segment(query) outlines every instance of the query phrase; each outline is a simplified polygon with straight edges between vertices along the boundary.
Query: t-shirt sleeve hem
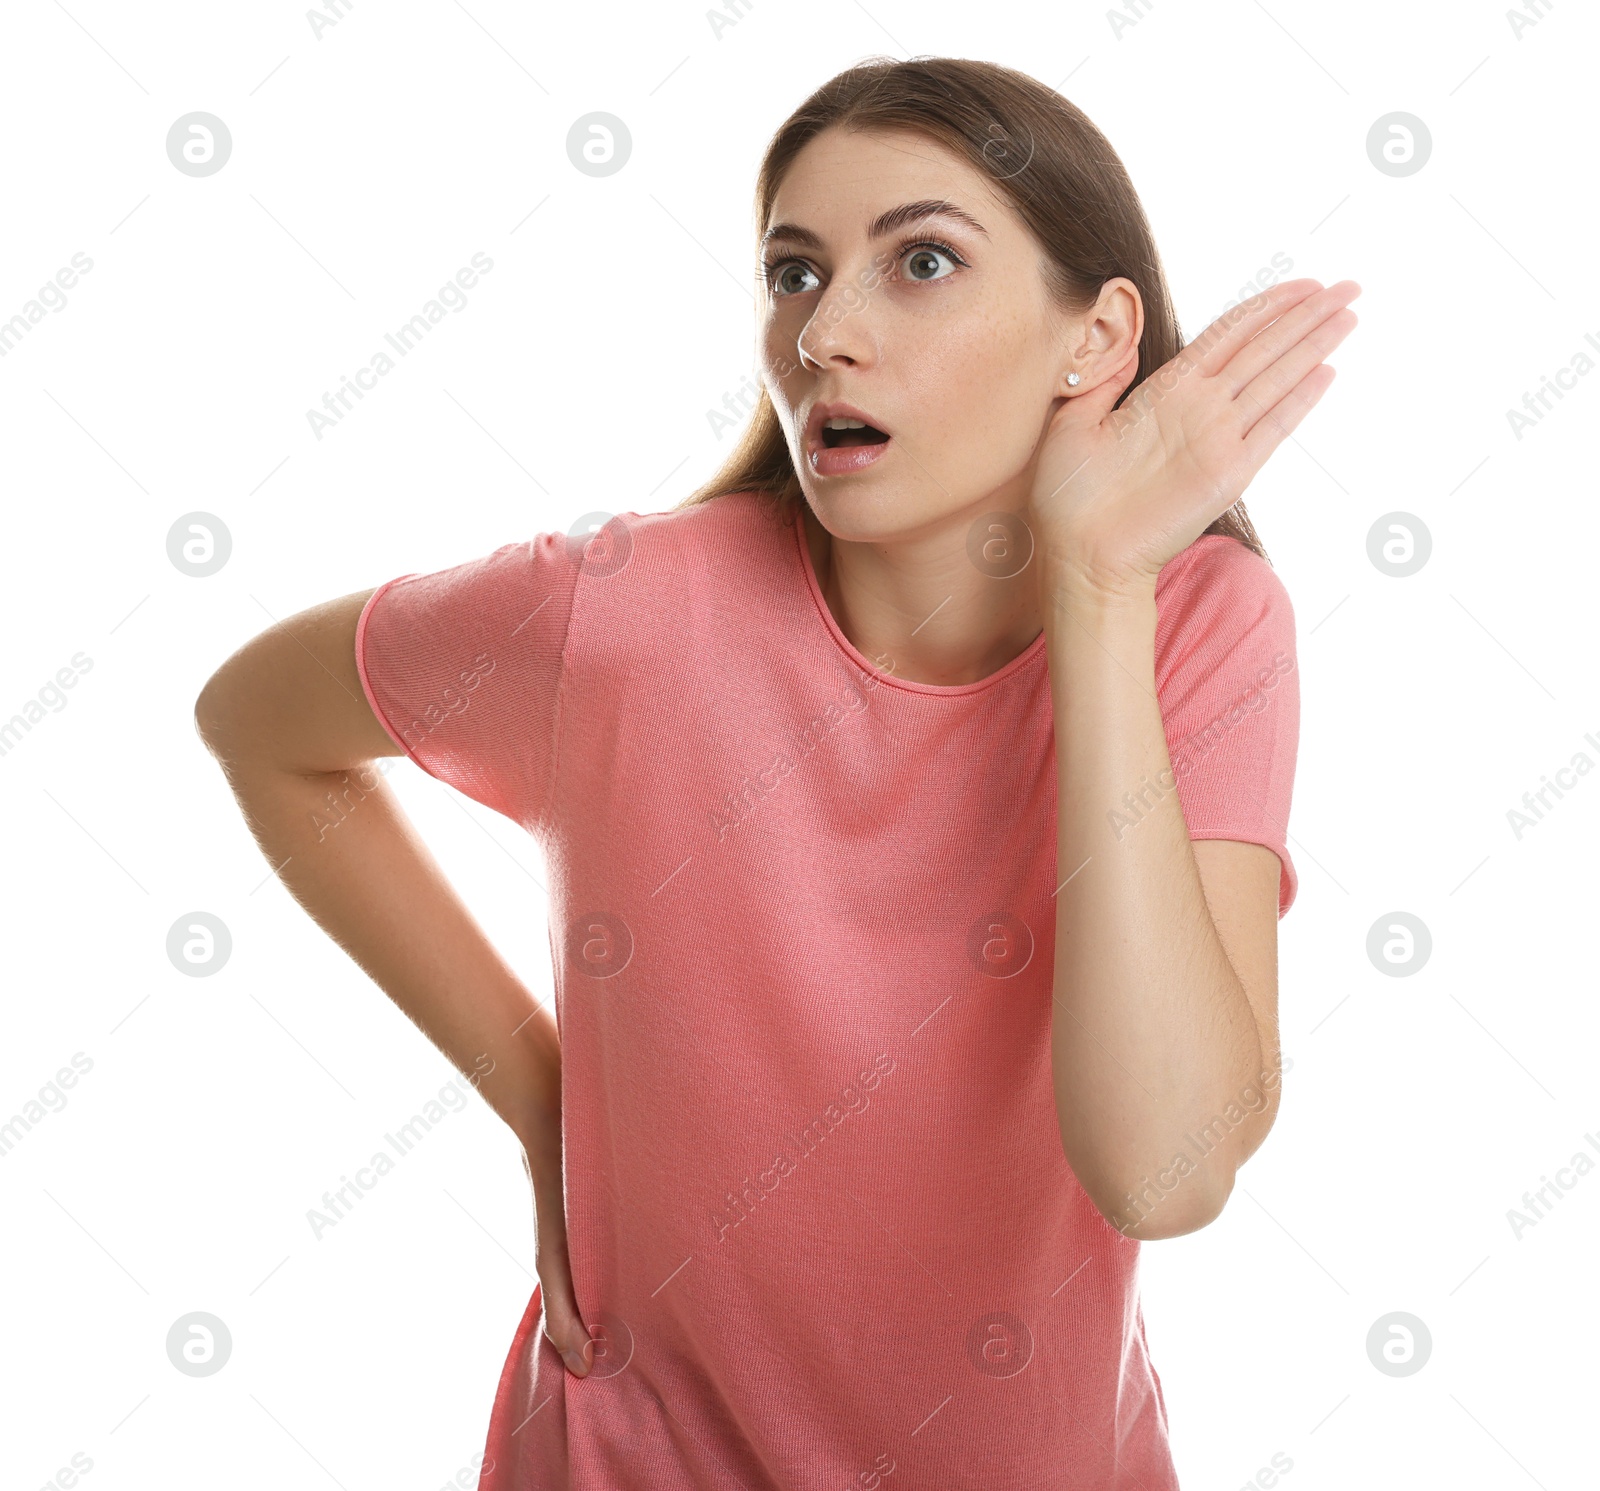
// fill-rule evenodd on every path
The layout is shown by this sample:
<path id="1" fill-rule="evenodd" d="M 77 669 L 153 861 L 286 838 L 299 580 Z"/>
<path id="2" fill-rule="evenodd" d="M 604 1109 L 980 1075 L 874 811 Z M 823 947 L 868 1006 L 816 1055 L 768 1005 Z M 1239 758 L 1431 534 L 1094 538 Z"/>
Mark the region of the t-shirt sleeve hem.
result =
<path id="1" fill-rule="evenodd" d="M 1190 840 L 1230 840 L 1258 844 L 1273 851 L 1280 863 L 1278 919 L 1282 919 L 1297 898 L 1298 877 L 1284 844 L 1275 841 L 1258 829 L 1243 827 L 1207 827 L 1189 831 Z"/>
<path id="2" fill-rule="evenodd" d="M 577 581 L 582 573 L 581 569 L 575 579 L 567 610 L 567 617 L 558 658 L 558 671 L 550 730 L 551 739 L 549 765 L 542 797 L 524 826 L 531 835 L 543 842 L 549 829 L 551 807 L 554 801 L 562 762 L 568 676 L 568 654 L 573 618 L 579 603 L 579 588 Z"/>
<path id="3" fill-rule="evenodd" d="M 409 759 L 430 775 L 435 775 L 424 760 L 412 749 L 393 725 L 378 698 L 369 673 L 366 648 L 368 625 L 376 605 L 389 589 L 401 581 L 415 577 L 415 573 L 394 577 L 377 587 L 365 603 L 359 616 L 355 635 L 354 652 L 357 671 L 365 697 L 374 715 L 386 733 Z"/>

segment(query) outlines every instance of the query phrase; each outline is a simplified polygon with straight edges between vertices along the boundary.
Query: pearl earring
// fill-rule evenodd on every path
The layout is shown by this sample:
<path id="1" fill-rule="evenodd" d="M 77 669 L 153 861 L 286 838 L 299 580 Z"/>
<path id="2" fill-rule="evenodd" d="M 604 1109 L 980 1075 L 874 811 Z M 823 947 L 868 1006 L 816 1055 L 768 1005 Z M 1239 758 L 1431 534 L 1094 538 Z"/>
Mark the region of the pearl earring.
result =
<path id="1" fill-rule="evenodd" d="M 1069 386 L 1077 386 L 1080 382 L 1080 375 L 1076 372 L 1070 372 L 1067 376 L 1066 380 Z"/>

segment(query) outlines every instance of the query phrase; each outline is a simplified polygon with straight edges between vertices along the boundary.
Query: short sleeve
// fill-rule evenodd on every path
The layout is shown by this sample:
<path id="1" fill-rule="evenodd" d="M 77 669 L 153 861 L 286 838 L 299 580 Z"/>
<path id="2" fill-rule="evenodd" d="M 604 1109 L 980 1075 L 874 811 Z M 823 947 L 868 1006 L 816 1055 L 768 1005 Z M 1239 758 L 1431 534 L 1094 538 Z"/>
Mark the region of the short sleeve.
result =
<path id="1" fill-rule="evenodd" d="M 1297 873 L 1286 844 L 1299 732 L 1299 700 L 1294 614 L 1287 591 L 1268 561 L 1229 535 L 1203 535 L 1165 567 L 1158 578 L 1155 658 L 1158 698 L 1181 806 L 1191 839 L 1235 839 L 1269 846 L 1281 859 L 1279 915 L 1285 914 L 1297 893 Z"/>
<path id="2" fill-rule="evenodd" d="M 548 533 L 433 573 L 415 573 L 388 580 L 370 596 L 359 617 L 355 642 L 356 664 L 366 697 L 386 731 L 422 769 L 535 833 L 541 830 L 555 767 L 563 662 L 579 564 L 562 533 Z"/>

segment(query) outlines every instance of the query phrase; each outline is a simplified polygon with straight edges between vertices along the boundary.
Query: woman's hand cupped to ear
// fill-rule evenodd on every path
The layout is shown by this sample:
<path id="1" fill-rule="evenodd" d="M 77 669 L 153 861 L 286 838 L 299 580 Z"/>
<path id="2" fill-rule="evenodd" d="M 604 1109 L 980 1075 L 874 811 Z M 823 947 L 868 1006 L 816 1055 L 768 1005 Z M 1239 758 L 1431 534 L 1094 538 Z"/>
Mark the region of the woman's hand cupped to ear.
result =
<path id="1" fill-rule="evenodd" d="M 1237 501 L 1269 455 L 1306 416 L 1332 383 L 1335 371 L 1323 361 L 1357 323 L 1348 305 L 1361 291 L 1350 279 L 1326 288 L 1310 278 L 1282 283 L 1225 312 L 1173 359 L 1144 380 L 1120 407 L 1113 407 L 1137 373 L 1138 349 L 1082 392 L 1054 400 L 1038 450 L 1029 516 L 1054 577 L 1114 594 L 1150 592 L 1161 569 Z"/>

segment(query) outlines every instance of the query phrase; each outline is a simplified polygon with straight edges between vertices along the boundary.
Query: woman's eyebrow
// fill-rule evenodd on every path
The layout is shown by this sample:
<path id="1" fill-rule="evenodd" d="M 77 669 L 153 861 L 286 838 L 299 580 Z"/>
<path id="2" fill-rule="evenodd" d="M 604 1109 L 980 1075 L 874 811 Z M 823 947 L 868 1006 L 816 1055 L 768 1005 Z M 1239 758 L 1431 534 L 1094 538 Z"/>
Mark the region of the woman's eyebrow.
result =
<path id="1" fill-rule="evenodd" d="M 963 209 L 949 201 L 921 200 L 895 206 L 876 217 L 868 226 L 868 239 L 879 239 L 908 224 L 936 215 L 943 215 L 961 222 L 987 238 L 987 232 L 979 222 Z M 760 241 L 763 248 L 771 239 L 780 238 L 801 246 L 819 248 L 823 246 L 821 237 L 811 230 L 796 224 L 777 224 L 767 230 Z"/>

